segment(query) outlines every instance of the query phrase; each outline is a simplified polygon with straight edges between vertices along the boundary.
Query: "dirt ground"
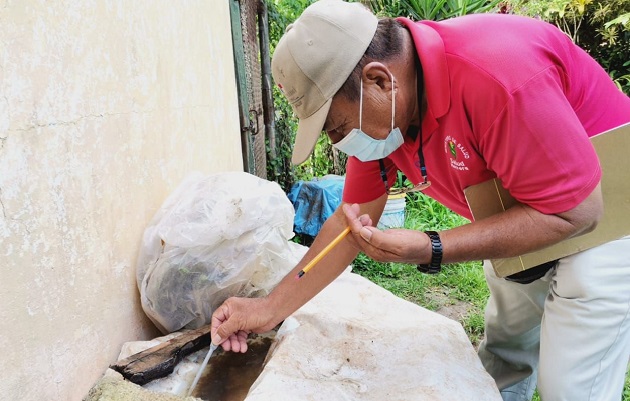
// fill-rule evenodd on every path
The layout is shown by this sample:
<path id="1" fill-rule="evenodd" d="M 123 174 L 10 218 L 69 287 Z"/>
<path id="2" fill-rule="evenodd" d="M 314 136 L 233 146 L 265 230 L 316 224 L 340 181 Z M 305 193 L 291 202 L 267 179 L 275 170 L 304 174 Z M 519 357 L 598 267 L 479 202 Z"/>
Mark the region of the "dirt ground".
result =
<path id="1" fill-rule="evenodd" d="M 466 302 L 453 300 L 445 293 L 435 291 L 427 294 L 426 296 L 430 302 L 438 306 L 438 307 L 435 311 L 440 314 L 461 323 L 466 319 L 471 312 L 472 306 Z"/>
<path id="2" fill-rule="evenodd" d="M 462 301 L 454 300 L 448 296 L 448 294 L 440 292 L 432 292 L 426 295 L 430 302 L 437 306 L 435 312 L 458 322 L 463 325 L 465 321 L 473 311 L 473 305 Z M 473 342 L 473 346 L 477 351 L 479 344 L 479 342 Z"/>

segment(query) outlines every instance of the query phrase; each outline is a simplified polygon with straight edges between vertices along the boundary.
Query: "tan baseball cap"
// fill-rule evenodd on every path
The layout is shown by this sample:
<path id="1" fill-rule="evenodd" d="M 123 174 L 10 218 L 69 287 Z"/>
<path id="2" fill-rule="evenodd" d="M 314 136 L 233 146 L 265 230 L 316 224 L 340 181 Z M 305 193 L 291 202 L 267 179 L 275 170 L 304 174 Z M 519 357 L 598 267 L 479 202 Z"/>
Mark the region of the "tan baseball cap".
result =
<path id="1" fill-rule="evenodd" d="M 345 82 L 366 51 L 376 31 L 378 20 L 374 14 L 360 3 L 350 3 L 340 0 L 320 0 L 307 7 L 295 22 L 287 27 L 285 33 L 276 46 L 272 61 L 272 72 L 274 80 L 287 98 L 299 120 L 298 128 L 292 158 L 292 164 L 301 164 L 309 157 L 323 128 L 333 97 Z"/>

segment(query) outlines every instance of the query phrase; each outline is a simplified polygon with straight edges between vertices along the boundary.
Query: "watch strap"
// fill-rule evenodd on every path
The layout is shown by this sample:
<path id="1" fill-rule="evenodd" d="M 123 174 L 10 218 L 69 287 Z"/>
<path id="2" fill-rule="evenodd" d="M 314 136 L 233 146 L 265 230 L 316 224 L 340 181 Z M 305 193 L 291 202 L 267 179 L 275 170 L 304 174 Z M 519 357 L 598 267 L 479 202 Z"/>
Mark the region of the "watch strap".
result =
<path id="1" fill-rule="evenodd" d="M 429 238 L 431 243 L 432 252 L 431 261 L 429 264 L 418 264 L 417 269 L 421 272 L 429 274 L 435 274 L 441 272 L 441 264 L 443 253 L 443 249 L 441 240 L 438 233 L 435 231 L 425 231 Z"/>

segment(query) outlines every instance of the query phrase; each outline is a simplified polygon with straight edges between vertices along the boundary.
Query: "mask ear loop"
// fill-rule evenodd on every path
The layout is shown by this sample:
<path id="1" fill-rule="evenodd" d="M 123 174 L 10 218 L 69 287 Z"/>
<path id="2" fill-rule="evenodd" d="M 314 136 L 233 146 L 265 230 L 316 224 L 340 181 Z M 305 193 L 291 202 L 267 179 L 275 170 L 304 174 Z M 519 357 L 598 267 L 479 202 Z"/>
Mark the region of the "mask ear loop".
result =
<path id="1" fill-rule="evenodd" d="M 428 180 L 427 170 L 425 165 L 424 156 L 422 150 L 422 145 L 421 125 L 420 128 L 420 132 L 418 154 L 421 174 L 424 181 L 416 185 L 410 191 L 421 191 L 427 188 L 431 185 L 431 181 Z M 385 166 L 383 159 L 379 159 L 380 174 L 385 186 L 385 190 L 389 195 L 390 191 Z M 394 129 L 395 115 L 395 87 L 393 74 L 389 73 L 392 81 L 392 130 Z M 422 94 L 423 93 L 422 80 L 416 76 L 418 99 L 419 104 L 421 104 Z M 418 59 L 417 62 L 417 69 L 421 72 L 421 66 Z"/>
<path id="2" fill-rule="evenodd" d="M 394 128 L 395 116 L 395 110 L 396 92 L 394 84 L 394 76 L 390 71 L 390 75 L 392 83 L 392 107 L 391 128 L 392 132 Z M 379 159 L 379 165 L 381 178 L 383 181 L 385 186 L 385 190 L 389 195 L 390 189 L 388 184 L 388 180 L 386 171 L 383 159 Z"/>
<path id="3" fill-rule="evenodd" d="M 396 97 L 395 80 L 393 75 L 390 71 L 390 75 L 392 83 L 392 108 L 391 127 L 392 132 L 394 128 L 395 116 L 395 107 Z"/>
<path id="4" fill-rule="evenodd" d="M 422 118 L 421 120 L 419 130 L 419 141 L 418 156 L 420 167 L 420 172 L 423 178 L 423 182 L 417 185 L 416 186 L 417 190 L 421 191 L 427 188 L 431 185 L 431 181 L 428 180 L 428 176 L 423 153 L 422 123 Z M 418 107 L 421 108 L 422 103 L 423 89 L 423 75 L 422 66 L 418 56 L 416 52 L 416 61 L 415 59 L 417 73 L 416 76 L 416 82 L 418 103 Z"/>
<path id="5" fill-rule="evenodd" d="M 360 82 L 361 80 L 360 89 L 360 101 L 359 120 L 359 130 L 362 131 L 362 114 L 363 96 L 363 81 L 361 77 Z"/>

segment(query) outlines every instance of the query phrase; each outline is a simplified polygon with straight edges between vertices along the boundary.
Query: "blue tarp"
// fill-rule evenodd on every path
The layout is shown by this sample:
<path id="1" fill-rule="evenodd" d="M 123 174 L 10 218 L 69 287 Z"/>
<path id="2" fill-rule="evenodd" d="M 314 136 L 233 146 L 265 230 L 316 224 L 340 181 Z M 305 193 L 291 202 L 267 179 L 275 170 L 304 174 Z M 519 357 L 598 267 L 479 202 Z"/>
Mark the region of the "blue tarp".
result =
<path id="1" fill-rule="evenodd" d="M 292 202 L 295 210 L 294 228 L 295 234 L 305 234 L 314 237 L 317 235 L 326 219 L 332 215 L 336 209 L 341 203 L 343 187 L 345 180 L 343 176 L 329 175 L 322 178 L 311 181 L 300 181 L 293 185 L 288 195 L 289 200 Z"/>

